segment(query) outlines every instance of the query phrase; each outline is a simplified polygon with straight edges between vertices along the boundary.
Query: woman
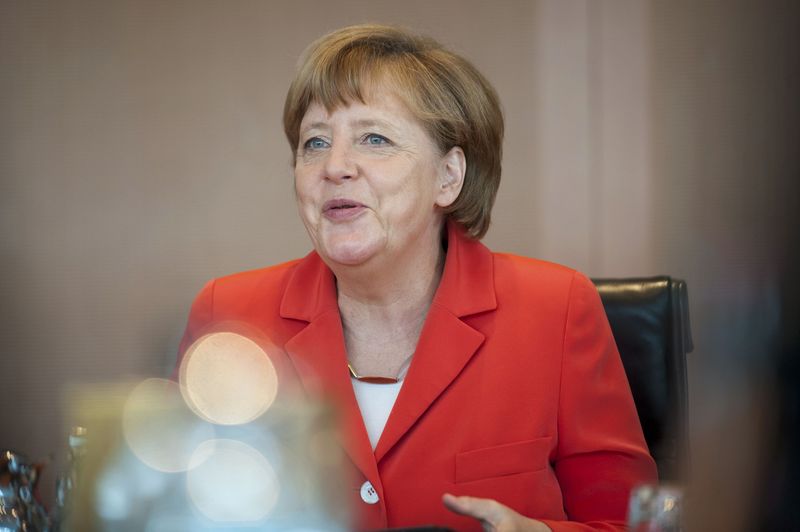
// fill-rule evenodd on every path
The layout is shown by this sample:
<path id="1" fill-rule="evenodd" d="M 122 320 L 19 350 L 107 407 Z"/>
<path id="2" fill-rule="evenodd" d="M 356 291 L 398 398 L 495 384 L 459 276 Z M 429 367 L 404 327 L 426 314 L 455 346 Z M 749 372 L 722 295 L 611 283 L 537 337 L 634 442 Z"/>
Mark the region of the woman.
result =
<path id="1" fill-rule="evenodd" d="M 302 260 L 215 280 L 205 288 L 194 305 L 183 349 L 215 320 L 238 320 L 258 327 L 283 348 L 306 389 L 320 391 L 340 402 L 347 438 L 346 449 L 356 470 L 351 488 L 361 528 L 383 528 L 435 523 L 456 529 L 543 530 L 613 529 L 624 526 L 627 496 L 634 483 L 656 481 L 655 466 L 647 451 L 627 383 L 600 301 L 590 281 L 570 269 L 536 260 L 491 252 L 478 241 L 486 232 L 500 176 L 503 121 L 496 92 L 471 64 L 432 41 L 392 27 L 361 25 L 333 32 L 311 45 L 287 94 L 283 125 L 293 153 L 297 205 L 315 250 Z"/>

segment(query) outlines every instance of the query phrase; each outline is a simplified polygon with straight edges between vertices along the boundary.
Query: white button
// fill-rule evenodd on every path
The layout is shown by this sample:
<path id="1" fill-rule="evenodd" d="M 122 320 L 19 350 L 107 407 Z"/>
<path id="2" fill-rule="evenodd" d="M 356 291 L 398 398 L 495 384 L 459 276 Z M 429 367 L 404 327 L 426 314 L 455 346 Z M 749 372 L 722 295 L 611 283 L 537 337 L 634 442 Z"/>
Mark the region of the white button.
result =
<path id="1" fill-rule="evenodd" d="M 368 504 L 375 504 L 380 500 L 377 493 L 370 481 L 365 481 L 362 485 L 360 490 L 360 494 L 363 501 Z"/>

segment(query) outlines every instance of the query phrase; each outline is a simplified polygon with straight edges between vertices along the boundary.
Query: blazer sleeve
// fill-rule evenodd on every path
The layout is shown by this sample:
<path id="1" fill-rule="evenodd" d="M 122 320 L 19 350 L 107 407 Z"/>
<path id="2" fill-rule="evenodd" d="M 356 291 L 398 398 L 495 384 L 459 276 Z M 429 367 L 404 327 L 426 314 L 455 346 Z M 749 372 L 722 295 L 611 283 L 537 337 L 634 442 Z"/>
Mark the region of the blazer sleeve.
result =
<path id="1" fill-rule="evenodd" d="M 576 272 L 572 281 L 563 339 L 562 365 L 558 412 L 558 441 L 554 466 L 562 491 L 565 511 L 571 521 L 542 521 L 555 531 L 602 530 L 624 530 L 630 490 L 637 484 L 658 482 L 656 466 L 648 451 L 625 373 L 599 296 L 591 280 Z"/>

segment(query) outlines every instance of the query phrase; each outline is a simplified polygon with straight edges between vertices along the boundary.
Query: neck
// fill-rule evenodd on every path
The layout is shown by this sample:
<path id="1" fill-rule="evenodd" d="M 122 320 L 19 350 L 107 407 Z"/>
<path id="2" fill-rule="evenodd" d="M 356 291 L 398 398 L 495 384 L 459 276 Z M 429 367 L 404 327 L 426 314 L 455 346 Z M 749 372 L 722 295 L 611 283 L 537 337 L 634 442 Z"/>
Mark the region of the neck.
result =
<path id="1" fill-rule="evenodd" d="M 441 232 L 437 230 L 426 236 L 404 256 L 392 256 L 390 264 L 367 264 L 354 268 L 335 268 L 334 273 L 337 280 L 338 302 L 345 330 L 353 330 L 347 325 L 364 321 L 379 322 L 398 332 L 412 328 L 419 330 L 430 306 L 441 278 L 445 257 L 441 241 Z"/>

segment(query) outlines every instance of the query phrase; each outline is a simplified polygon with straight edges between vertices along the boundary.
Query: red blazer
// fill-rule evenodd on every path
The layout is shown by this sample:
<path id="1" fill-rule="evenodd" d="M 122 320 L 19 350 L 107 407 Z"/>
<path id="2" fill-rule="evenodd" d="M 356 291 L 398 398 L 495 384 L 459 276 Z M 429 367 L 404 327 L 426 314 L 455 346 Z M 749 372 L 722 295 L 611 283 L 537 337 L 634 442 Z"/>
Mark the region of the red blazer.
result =
<path id="1" fill-rule="evenodd" d="M 193 305 L 181 351 L 216 322 L 235 320 L 256 328 L 285 350 L 291 367 L 307 389 L 326 393 L 340 404 L 346 435 L 345 448 L 356 470 L 349 488 L 361 528 L 380 528 L 427 524 L 445 525 L 457 530 L 481 530 L 479 522 L 448 512 L 440 502 L 443 492 L 492 498 L 529 517 L 541 519 L 554 530 L 610 530 L 624 526 L 629 491 L 636 483 L 656 481 L 656 469 L 645 444 L 625 374 L 603 308 L 593 284 L 584 276 L 562 266 L 506 254 L 494 254 L 450 225 L 445 269 L 403 386 L 374 453 L 369 442 L 349 378 L 333 274 L 314 251 L 301 260 L 218 279 L 207 284 Z M 377 492 L 378 502 L 370 505 L 361 500 L 360 489 L 368 479 Z"/>

